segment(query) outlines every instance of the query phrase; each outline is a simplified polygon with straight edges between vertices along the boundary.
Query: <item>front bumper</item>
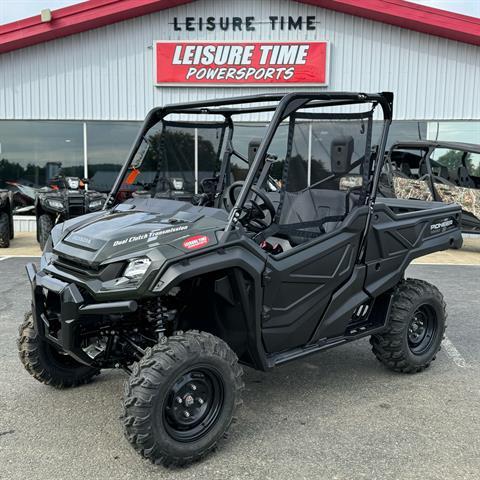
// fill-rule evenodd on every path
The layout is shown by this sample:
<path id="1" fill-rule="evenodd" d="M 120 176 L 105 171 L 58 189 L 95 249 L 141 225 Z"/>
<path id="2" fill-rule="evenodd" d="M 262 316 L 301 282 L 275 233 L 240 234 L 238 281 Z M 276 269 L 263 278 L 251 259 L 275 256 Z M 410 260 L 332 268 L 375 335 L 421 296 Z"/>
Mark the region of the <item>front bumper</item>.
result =
<path id="1" fill-rule="evenodd" d="M 81 336 L 82 316 L 91 315 L 108 315 L 135 312 L 138 307 L 136 301 L 132 300 L 87 304 L 78 287 L 73 283 L 68 283 L 48 275 L 42 271 L 37 272 L 36 267 L 32 262 L 25 266 L 32 290 L 32 313 L 34 325 L 36 332 L 47 341 L 67 353 L 78 361 L 87 365 L 91 365 L 95 362 L 81 347 Z"/>

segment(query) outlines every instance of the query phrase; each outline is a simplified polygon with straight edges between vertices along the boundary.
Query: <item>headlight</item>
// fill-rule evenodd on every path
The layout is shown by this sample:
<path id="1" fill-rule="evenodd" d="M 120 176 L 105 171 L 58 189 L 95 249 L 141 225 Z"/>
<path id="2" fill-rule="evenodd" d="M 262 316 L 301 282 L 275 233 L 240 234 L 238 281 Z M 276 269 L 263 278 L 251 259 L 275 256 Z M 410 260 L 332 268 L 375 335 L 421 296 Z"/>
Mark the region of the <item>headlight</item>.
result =
<path id="1" fill-rule="evenodd" d="M 62 210 L 64 209 L 64 205 L 62 201 L 61 200 L 53 199 L 47 199 L 47 205 L 54 209 L 58 210 Z"/>
<path id="2" fill-rule="evenodd" d="M 180 178 L 173 178 L 172 181 L 173 186 L 175 190 L 183 190 L 184 184 L 183 180 Z"/>
<path id="3" fill-rule="evenodd" d="M 103 200 L 99 199 L 98 200 L 94 200 L 89 203 L 89 207 L 90 209 L 94 209 L 101 208 L 103 204 Z"/>
<path id="4" fill-rule="evenodd" d="M 134 259 L 129 262 L 123 274 L 123 276 L 115 280 L 113 288 L 118 287 L 133 287 L 137 285 L 140 281 L 147 271 L 151 263 L 150 259 L 146 257 L 142 257 L 140 258 Z"/>
<path id="5" fill-rule="evenodd" d="M 144 257 L 142 258 L 138 258 L 130 261 L 127 267 L 124 272 L 123 276 L 131 279 L 141 277 L 145 274 L 147 270 L 151 263 L 151 259 Z"/>
<path id="6" fill-rule="evenodd" d="M 72 190 L 76 190 L 79 188 L 80 182 L 78 178 L 74 177 L 66 177 L 68 188 Z"/>

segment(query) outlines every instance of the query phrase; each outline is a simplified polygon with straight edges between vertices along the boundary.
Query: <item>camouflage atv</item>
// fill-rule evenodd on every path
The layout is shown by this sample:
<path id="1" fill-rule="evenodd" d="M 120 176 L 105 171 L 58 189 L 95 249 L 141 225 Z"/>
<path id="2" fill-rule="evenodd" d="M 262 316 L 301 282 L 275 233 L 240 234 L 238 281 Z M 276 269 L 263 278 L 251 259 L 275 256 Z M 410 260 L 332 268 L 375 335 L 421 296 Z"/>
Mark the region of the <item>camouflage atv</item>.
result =
<path id="1" fill-rule="evenodd" d="M 393 196 L 404 199 L 415 199 L 429 201 L 438 201 L 446 203 L 456 203 L 462 206 L 462 231 L 467 232 L 480 232 L 480 145 L 453 142 L 431 141 L 400 142 L 393 145 L 386 157 L 384 181 L 384 190 L 388 192 L 385 196 Z"/>
<path id="2" fill-rule="evenodd" d="M 7 190 L 0 189 L 0 248 L 8 248 L 10 244 L 10 240 L 13 239 L 14 234 L 13 215 L 13 194 Z"/>

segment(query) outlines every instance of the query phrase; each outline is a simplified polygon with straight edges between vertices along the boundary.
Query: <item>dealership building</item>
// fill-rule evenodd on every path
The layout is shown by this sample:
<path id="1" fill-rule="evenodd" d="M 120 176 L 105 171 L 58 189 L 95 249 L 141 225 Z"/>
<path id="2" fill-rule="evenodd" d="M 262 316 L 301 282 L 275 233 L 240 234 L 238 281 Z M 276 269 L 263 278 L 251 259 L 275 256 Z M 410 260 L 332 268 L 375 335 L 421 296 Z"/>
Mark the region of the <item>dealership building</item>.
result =
<path id="1" fill-rule="evenodd" d="M 154 107 L 172 103 L 244 95 L 298 91 L 322 91 L 395 92 L 394 119 L 389 142 L 401 140 L 436 139 L 480 143 L 480 19 L 397 0 L 91 0 L 53 11 L 44 10 L 37 16 L 0 26 L 0 189 L 10 180 L 40 187 L 61 168 L 68 174 L 91 177 L 94 188 L 108 190 L 130 147 L 147 112 Z M 257 136 L 266 123 L 263 117 L 254 114 L 243 117 L 238 126 L 239 149 L 246 150 L 250 138 Z M 192 150 L 192 162 L 200 153 Z"/>

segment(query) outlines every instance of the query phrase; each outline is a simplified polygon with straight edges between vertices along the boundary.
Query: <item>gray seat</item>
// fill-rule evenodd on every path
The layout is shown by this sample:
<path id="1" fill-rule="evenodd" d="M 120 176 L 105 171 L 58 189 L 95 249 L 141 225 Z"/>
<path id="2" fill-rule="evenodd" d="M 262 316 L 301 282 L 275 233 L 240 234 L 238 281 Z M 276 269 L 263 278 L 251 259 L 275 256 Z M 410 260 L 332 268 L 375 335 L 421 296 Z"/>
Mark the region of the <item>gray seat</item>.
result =
<path id="1" fill-rule="evenodd" d="M 412 178 L 412 174 L 410 166 L 407 162 L 403 162 L 400 164 L 399 171 L 408 178 Z"/>
<path id="2" fill-rule="evenodd" d="M 440 167 L 439 176 L 441 177 L 448 181 L 452 181 L 451 180 L 449 173 L 448 168 L 444 166 L 442 166 Z"/>
<path id="3" fill-rule="evenodd" d="M 475 183 L 471 177 L 470 176 L 468 171 L 466 167 L 462 165 L 458 169 L 458 182 L 459 186 L 469 188 L 475 188 Z"/>
<path id="4" fill-rule="evenodd" d="M 284 202 L 282 207 L 279 224 L 283 226 L 316 221 L 322 226 L 325 233 L 331 232 L 341 223 L 351 207 L 351 205 L 347 205 L 348 196 L 347 192 L 341 191 L 317 189 L 311 189 L 306 191 L 296 192 L 285 192 Z M 309 238 L 293 233 L 287 235 L 291 243 L 297 245 L 305 242 Z M 320 233 L 321 230 L 317 227 L 308 227 L 302 228 L 297 226 L 296 230 L 301 230 L 314 233 Z M 323 219 L 325 223 L 320 223 Z"/>

